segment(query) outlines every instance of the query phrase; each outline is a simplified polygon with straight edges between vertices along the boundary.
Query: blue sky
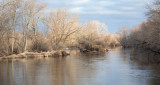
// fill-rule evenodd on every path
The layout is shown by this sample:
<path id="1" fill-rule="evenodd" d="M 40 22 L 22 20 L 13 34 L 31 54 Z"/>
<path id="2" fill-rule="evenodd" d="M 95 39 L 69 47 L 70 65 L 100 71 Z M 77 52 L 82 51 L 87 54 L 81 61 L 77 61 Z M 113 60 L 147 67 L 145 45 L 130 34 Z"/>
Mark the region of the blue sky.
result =
<path id="1" fill-rule="evenodd" d="M 44 11 L 49 12 L 50 10 L 54 10 L 58 8 L 65 8 L 69 9 L 72 13 L 78 14 L 82 23 L 92 20 L 96 20 L 106 24 L 108 28 L 108 31 L 112 33 L 119 31 L 121 27 L 126 26 L 131 28 L 132 27 L 136 25 L 141 23 L 141 22 L 146 20 L 146 18 L 145 13 L 147 12 L 146 8 L 146 4 L 148 4 L 152 2 L 154 0 L 44 0 L 41 2 L 44 2 L 48 4 L 48 8 Z"/>

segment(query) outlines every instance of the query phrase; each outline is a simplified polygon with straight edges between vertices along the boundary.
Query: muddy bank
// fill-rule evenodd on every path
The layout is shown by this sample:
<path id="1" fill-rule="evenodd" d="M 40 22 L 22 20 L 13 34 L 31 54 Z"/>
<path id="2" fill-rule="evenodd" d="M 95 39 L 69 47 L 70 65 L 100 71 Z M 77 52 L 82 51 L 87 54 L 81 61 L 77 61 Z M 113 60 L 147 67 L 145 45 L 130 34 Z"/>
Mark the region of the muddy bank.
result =
<path id="1" fill-rule="evenodd" d="M 21 59 L 26 58 L 41 57 L 61 57 L 65 56 L 70 55 L 70 52 L 66 50 L 64 51 L 65 50 L 61 51 L 62 50 L 58 51 L 44 52 L 39 53 L 33 52 L 27 52 L 18 54 L 14 54 L 9 56 L 0 57 L 0 60 L 11 59 L 20 59 L 23 58 Z"/>

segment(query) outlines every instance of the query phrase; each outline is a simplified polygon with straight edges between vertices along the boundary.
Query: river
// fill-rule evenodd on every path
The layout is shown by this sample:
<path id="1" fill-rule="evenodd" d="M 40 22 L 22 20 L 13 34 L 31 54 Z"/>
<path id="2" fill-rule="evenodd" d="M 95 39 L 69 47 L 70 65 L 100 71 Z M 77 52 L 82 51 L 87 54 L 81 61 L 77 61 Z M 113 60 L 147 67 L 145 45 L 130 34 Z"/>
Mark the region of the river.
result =
<path id="1" fill-rule="evenodd" d="M 151 65 L 140 63 L 133 61 L 130 59 L 131 55 L 130 56 L 131 51 L 128 49 L 112 49 L 112 50 L 101 55 L 88 55 L 82 54 L 77 51 L 72 51 L 70 56 L 65 57 L 53 58 L 52 57 L 46 58 L 38 58 L 26 59 L 10 60 L 7 62 L 0 62 L 0 85 L 160 85 L 160 66 L 158 65 Z"/>

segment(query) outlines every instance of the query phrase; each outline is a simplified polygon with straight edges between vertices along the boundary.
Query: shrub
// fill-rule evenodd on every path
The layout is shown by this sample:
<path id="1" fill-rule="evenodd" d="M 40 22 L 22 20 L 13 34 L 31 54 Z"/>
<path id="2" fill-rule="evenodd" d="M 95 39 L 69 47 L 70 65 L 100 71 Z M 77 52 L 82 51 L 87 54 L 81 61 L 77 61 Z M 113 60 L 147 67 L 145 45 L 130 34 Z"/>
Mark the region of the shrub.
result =
<path id="1" fill-rule="evenodd" d="M 32 41 L 32 42 L 29 48 L 29 51 L 38 52 L 45 52 L 50 50 L 50 46 L 48 41 L 45 37 L 41 36 L 39 36 L 39 37 Z"/>

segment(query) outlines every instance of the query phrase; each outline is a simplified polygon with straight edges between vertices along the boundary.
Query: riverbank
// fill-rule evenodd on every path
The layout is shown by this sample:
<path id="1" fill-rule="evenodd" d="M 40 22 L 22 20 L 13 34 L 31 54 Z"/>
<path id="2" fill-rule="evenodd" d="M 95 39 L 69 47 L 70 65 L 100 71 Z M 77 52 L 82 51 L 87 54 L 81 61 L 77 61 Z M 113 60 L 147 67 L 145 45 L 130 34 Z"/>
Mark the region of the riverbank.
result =
<path id="1" fill-rule="evenodd" d="M 0 57 L 0 60 L 9 59 L 16 59 L 27 58 L 40 57 L 63 57 L 69 55 L 70 55 L 69 51 L 65 50 L 61 50 L 59 51 L 44 52 L 39 53 L 35 52 L 26 52 L 18 54 L 15 54 L 7 56 Z"/>

